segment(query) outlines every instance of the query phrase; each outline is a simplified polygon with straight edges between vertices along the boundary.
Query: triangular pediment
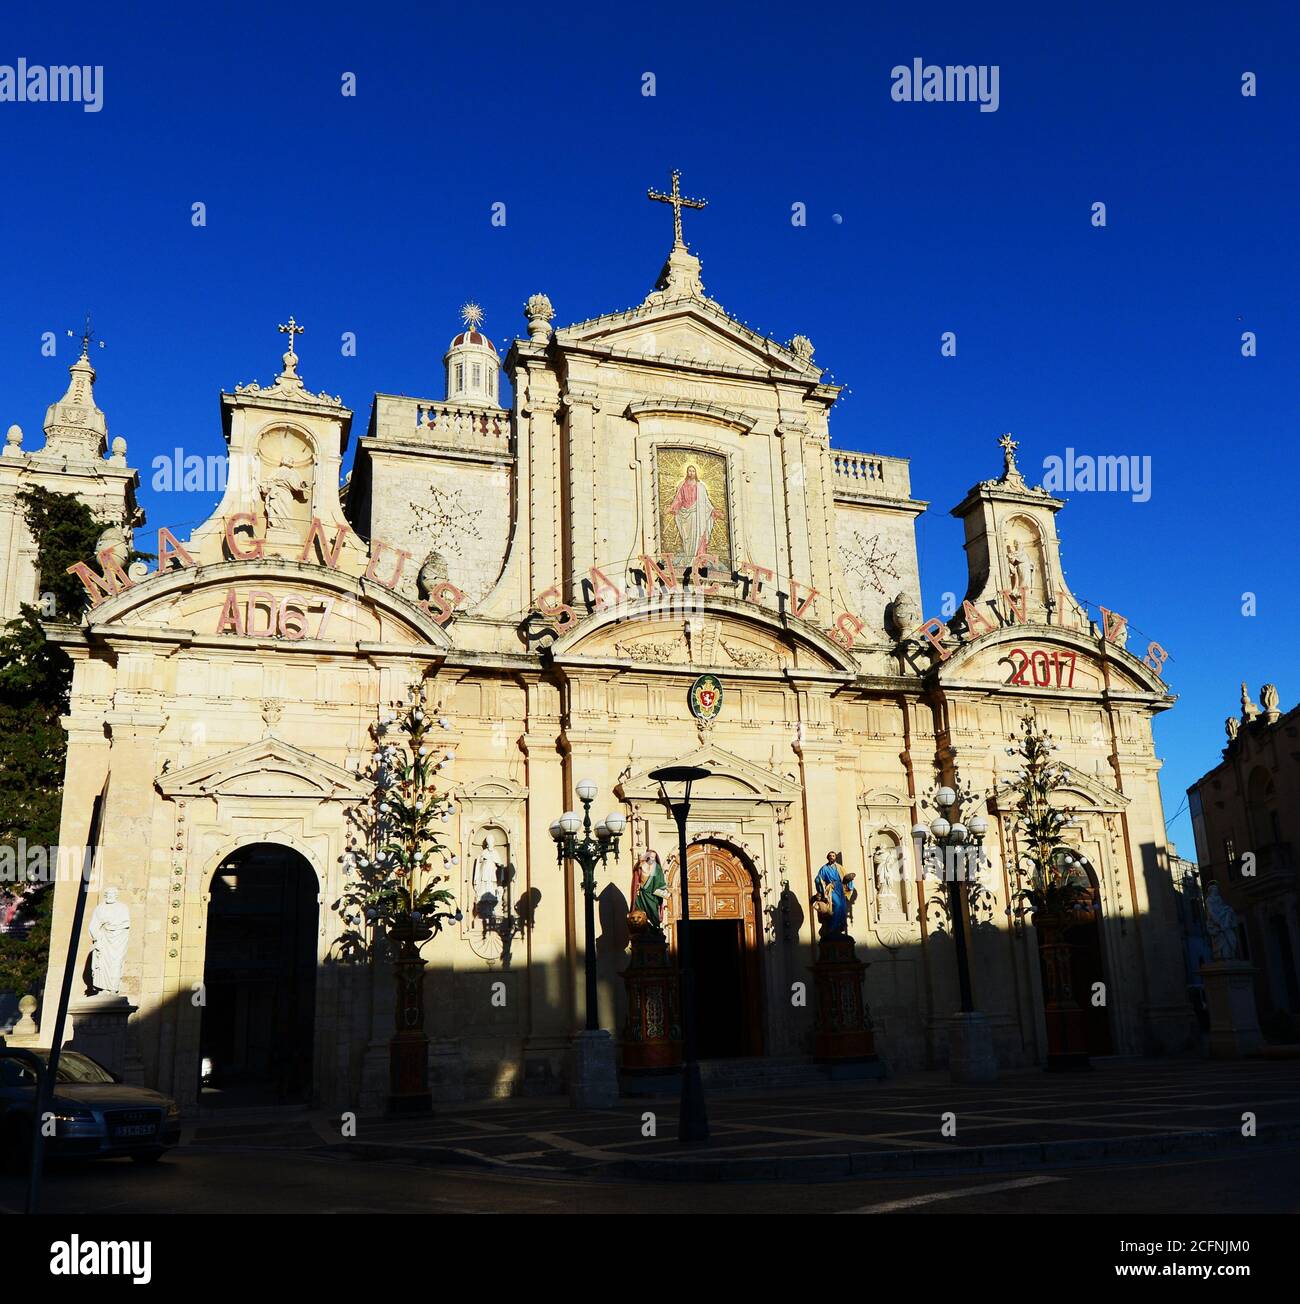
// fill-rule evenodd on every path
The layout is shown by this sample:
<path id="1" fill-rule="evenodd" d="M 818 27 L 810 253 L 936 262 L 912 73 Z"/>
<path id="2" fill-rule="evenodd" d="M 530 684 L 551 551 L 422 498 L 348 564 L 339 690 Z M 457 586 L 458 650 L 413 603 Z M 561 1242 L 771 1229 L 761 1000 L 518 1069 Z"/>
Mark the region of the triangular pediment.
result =
<path id="1" fill-rule="evenodd" d="M 590 349 L 631 361 L 643 361 L 663 365 L 692 365 L 725 373 L 769 376 L 773 371 L 816 383 L 822 371 L 811 363 L 811 349 L 807 357 L 754 331 L 733 318 L 712 300 L 690 297 L 658 302 L 654 295 L 647 303 L 622 313 L 611 314 L 559 330 L 554 337 L 559 345 Z"/>
<path id="2" fill-rule="evenodd" d="M 623 800 L 659 800 L 661 784 L 649 775 L 665 764 L 699 767 L 710 772 L 711 778 L 697 781 L 692 788 L 691 803 L 742 798 L 780 803 L 790 802 L 799 798 L 801 790 L 797 779 L 781 775 L 710 744 L 669 762 L 659 761 L 620 783 L 615 790 Z M 674 791 L 669 796 L 680 795 Z"/>
<path id="3" fill-rule="evenodd" d="M 283 797 L 352 801 L 365 799 L 370 786 L 348 771 L 280 739 L 269 737 L 230 752 L 157 776 L 156 786 L 167 797 Z"/>

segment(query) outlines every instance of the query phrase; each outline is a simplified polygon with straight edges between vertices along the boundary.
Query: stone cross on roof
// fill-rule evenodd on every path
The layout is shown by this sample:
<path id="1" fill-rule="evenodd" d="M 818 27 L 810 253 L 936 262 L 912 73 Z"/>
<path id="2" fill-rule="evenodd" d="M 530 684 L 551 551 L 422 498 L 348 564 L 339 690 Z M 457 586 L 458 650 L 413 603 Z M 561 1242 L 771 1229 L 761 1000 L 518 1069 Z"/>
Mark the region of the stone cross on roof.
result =
<path id="1" fill-rule="evenodd" d="M 296 376 L 296 370 L 297 356 L 295 346 L 295 335 L 304 332 L 306 328 L 297 324 L 295 318 L 291 314 L 287 324 L 280 324 L 278 330 L 282 333 L 286 333 L 289 337 L 289 344 L 287 352 L 283 355 L 284 369 L 284 374 L 290 376 Z"/>
<path id="2" fill-rule="evenodd" d="M 673 207 L 674 217 L 674 247 L 685 247 L 682 231 L 681 212 L 682 207 L 700 209 L 707 206 L 708 201 L 688 198 L 681 195 L 680 188 L 680 171 L 672 170 L 672 191 L 668 193 L 657 191 L 652 188 L 648 189 L 647 194 L 650 200 L 669 204 Z"/>

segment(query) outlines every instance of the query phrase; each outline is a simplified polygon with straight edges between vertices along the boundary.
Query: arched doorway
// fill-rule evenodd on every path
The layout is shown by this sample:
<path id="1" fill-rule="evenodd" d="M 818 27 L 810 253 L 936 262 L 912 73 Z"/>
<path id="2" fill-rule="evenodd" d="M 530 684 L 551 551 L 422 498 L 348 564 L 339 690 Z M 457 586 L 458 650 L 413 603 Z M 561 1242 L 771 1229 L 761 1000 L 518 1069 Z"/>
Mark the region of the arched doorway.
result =
<path id="1" fill-rule="evenodd" d="M 1060 936 L 1070 945 L 1071 985 L 1073 999 L 1084 1012 L 1087 1038 L 1087 1054 L 1091 1057 L 1113 1054 L 1109 1015 L 1109 997 L 1111 989 L 1105 978 L 1102 939 L 1102 914 L 1098 878 L 1091 864 L 1078 852 L 1072 852 L 1075 864 L 1072 874 L 1083 888 L 1086 877 L 1087 900 L 1081 904 L 1078 917 Z M 1098 983 L 1107 995 L 1107 1004 L 1096 1004 L 1092 996 Z M 1042 971 L 1044 991 L 1048 990 L 1045 966 Z M 1040 965 L 1045 965 L 1045 958 L 1040 948 Z M 1039 932 L 1040 944 L 1045 936 Z"/>
<path id="2" fill-rule="evenodd" d="M 292 1101 L 310 1097 L 312 1086 L 318 908 L 318 879 L 305 857 L 287 846 L 260 842 L 240 849 L 222 861 L 212 879 L 208 911 L 200 1049 L 202 1081 L 201 1102 L 205 1105 Z"/>
<path id="3" fill-rule="evenodd" d="M 763 1054 L 759 892 L 754 874 L 735 852 L 718 843 L 702 842 L 688 847 L 687 877 L 690 895 L 692 960 L 695 970 L 699 1053 L 701 1058 L 722 1058 Z M 680 876 L 673 873 L 667 907 L 667 930 L 674 955 L 680 946 L 681 915 Z"/>

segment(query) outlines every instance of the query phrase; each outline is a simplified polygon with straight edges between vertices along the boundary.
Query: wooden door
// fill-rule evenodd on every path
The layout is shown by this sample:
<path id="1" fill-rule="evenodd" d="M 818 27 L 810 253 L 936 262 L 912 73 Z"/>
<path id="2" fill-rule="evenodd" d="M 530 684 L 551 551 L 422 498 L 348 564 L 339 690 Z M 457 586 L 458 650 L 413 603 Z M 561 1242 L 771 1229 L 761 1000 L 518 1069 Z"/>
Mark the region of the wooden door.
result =
<path id="1" fill-rule="evenodd" d="M 740 1000 L 734 1015 L 743 1028 L 744 1054 L 762 1055 L 762 990 L 759 923 L 760 914 L 755 877 L 735 853 L 718 844 L 702 843 L 688 847 L 687 880 L 692 921 L 734 922 L 739 934 Z M 665 926 L 674 954 L 679 944 L 677 923 L 681 919 L 680 878 L 675 872 L 671 878 Z"/>

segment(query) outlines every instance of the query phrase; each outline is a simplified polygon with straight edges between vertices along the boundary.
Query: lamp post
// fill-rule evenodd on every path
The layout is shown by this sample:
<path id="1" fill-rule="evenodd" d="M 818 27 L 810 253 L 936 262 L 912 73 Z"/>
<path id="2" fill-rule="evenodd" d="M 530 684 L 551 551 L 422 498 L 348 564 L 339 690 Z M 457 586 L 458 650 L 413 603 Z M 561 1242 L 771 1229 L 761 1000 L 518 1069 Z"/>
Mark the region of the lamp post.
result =
<path id="1" fill-rule="evenodd" d="M 689 894 L 687 878 L 687 838 L 686 829 L 692 784 L 709 776 L 709 770 L 690 766 L 668 766 L 650 772 L 649 777 L 659 782 L 664 800 L 675 820 L 678 836 L 679 891 L 681 906 L 678 953 L 682 992 L 683 1036 L 682 1084 L 679 1111 L 679 1140 L 684 1143 L 708 1141 L 709 1125 L 698 1059 L 697 1028 L 694 976 L 691 947 Z M 671 801 L 664 784 L 683 783 L 682 797 L 676 802 Z"/>
<path id="2" fill-rule="evenodd" d="M 586 1032 L 598 1032 L 597 980 L 595 936 L 595 871 L 597 864 L 604 865 L 611 854 L 617 859 L 619 839 L 627 822 L 621 812 L 613 811 L 593 828 L 590 810 L 598 790 L 593 780 L 583 779 L 575 787 L 583 808 L 582 815 L 572 810 L 564 812 L 548 829 L 557 847 L 557 864 L 577 862 L 582 871 L 582 887 L 584 891 Z"/>
<path id="3" fill-rule="evenodd" d="M 575 787 L 582 806 L 582 815 L 568 809 L 549 828 L 557 848 L 557 864 L 576 864 L 581 867 L 585 909 L 585 1029 L 575 1034 L 570 1047 L 568 1073 L 570 1100 L 578 1108 L 610 1108 L 618 1102 L 619 1090 L 613 1036 L 599 1027 L 598 1013 L 595 923 L 595 866 L 605 864 L 611 854 L 617 859 L 618 841 L 626 822 L 621 812 L 614 811 L 593 828 L 590 809 L 597 792 L 596 783 L 584 778 Z"/>
<path id="4" fill-rule="evenodd" d="M 996 1064 L 988 1019 L 975 1009 L 968 939 L 968 866 L 982 862 L 982 846 L 988 831 L 988 821 L 978 813 L 964 820 L 964 809 L 975 801 L 968 787 L 963 794 L 944 784 L 934 791 L 930 804 L 936 813 L 928 828 L 919 822 L 912 831 L 921 868 L 939 859 L 946 890 L 946 911 L 953 934 L 961 1008 L 953 1021 L 950 1042 L 950 1070 L 955 1081 L 988 1081 L 996 1078 Z"/>

